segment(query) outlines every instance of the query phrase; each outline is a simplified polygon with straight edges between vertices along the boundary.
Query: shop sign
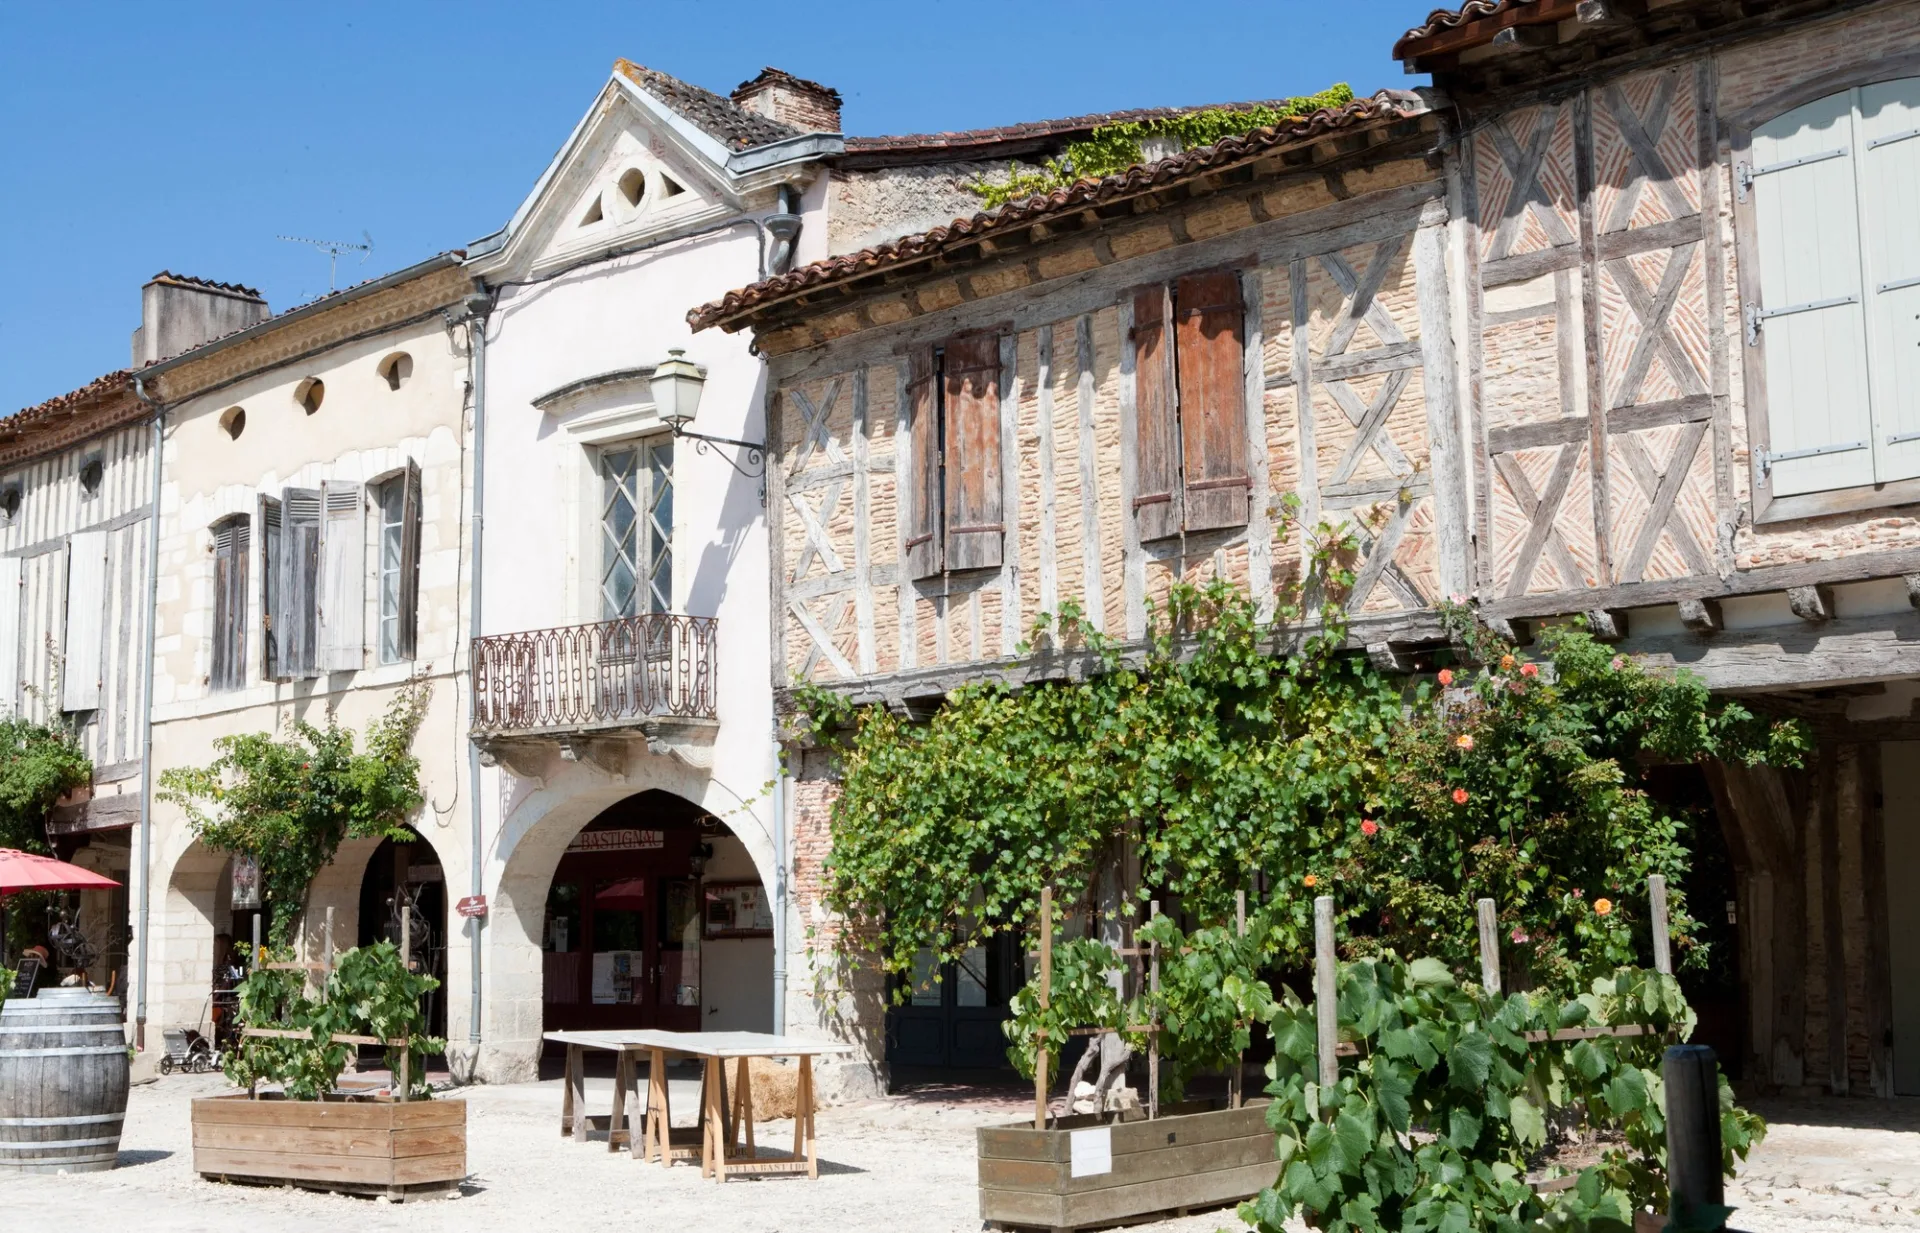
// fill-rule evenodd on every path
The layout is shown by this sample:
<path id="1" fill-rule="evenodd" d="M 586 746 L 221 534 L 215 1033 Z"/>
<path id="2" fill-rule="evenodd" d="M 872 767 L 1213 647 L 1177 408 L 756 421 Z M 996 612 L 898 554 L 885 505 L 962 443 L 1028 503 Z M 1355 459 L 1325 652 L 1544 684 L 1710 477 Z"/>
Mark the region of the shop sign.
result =
<path id="1" fill-rule="evenodd" d="M 485 917 L 489 911 L 485 895 L 473 895 L 461 898 L 456 902 L 455 909 L 456 913 L 462 917 L 475 918 Z"/>
<path id="2" fill-rule="evenodd" d="M 665 832 L 660 830 L 629 828 L 581 831 L 568 846 L 567 853 L 588 852 L 658 850 L 665 847 Z"/>

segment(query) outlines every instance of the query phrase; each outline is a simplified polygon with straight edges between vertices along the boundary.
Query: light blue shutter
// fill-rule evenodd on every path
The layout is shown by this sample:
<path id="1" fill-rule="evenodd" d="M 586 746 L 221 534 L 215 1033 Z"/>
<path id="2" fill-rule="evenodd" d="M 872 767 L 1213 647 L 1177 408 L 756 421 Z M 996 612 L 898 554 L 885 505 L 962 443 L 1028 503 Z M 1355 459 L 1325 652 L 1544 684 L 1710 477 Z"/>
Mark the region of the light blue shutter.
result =
<path id="1" fill-rule="evenodd" d="M 100 706 L 103 644 L 103 617 L 106 604 L 106 532 L 84 531 L 71 534 L 67 588 L 66 627 L 62 645 L 61 686 L 61 708 L 65 713 L 96 709 Z"/>
<path id="2" fill-rule="evenodd" d="M 20 714 L 19 695 L 20 673 L 23 646 L 22 631 L 22 560 L 18 557 L 0 557 L 0 717 Z"/>
<path id="3" fill-rule="evenodd" d="M 1749 340 L 1763 344 L 1769 435 L 1768 460 L 1775 497 L 1871 484 L 1874 473 L 1855 175 L 1851 92 L 1805 104 L 1754 130 L 1750 168 L 1759 260 L 1760 303 L 1745 305 Z"/>
<path id="4" fill-rule="evenodd" d="M 324 506 L 320 559 L 319 666 L 326 671 L 357 671 L 364 665 L 365 544 L 364 501 L 360 484 L 327 482 L 323 484 Z"/>
<path id="5" fill-rule="evenodd" d="M 1856 90 L 1857 136 L 1860 150 L 1858 175 L 1865 260 L 1865 295 L 1878 479 L 1883 482 L 1920 476 L 1920 216 L 1920 78 L 1908 78 Z"/>

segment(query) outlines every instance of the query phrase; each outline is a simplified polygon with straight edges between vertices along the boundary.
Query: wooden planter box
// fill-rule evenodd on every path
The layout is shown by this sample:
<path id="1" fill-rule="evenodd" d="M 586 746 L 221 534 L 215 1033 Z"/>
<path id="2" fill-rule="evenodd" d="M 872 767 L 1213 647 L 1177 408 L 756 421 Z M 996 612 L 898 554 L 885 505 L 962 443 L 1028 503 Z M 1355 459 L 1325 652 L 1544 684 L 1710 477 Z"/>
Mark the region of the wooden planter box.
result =
<path id="1" fill-rule="evenodd" d="M 236 1095 L 193 1100 L 191 1113 L 195 1171 L 209 1180 L 299 1185 L 312 1188 L 382 1195 L 397 1199 L 453 1188 L 466 1176 L 466 1105 L 460 1100 L 395 1101 L 362 1099 L 290 1100 L 274 1096 L 257 1099 Z"/>
<path id="2" fill-rule="evenodd" d="M 1030 1124 L 978 1129 L 977 1140 L 981 1218 L 990 1225 L 1070 1230 L 1122 1221 L 1152 1214 L 1221 1205 L 1249 1198 L 1278 1179 L 1276 1140 L 1265 1121 L 1266 1101 L 1233 1110 L 1210 1108 L 1198 1102 L 1166 1110 L 1160 1118 L 1105 1125 L 1094 1115 L 1061 1118 L 1057 1129 L 1035 1130 Z M 1074 1176 L 1075 1131 L 1084 1132 L 1079 1147 L 1082 1176 Z M 1103 1136 L 1110 1155 L 1110 1167 L 1099 1171 Z"/>

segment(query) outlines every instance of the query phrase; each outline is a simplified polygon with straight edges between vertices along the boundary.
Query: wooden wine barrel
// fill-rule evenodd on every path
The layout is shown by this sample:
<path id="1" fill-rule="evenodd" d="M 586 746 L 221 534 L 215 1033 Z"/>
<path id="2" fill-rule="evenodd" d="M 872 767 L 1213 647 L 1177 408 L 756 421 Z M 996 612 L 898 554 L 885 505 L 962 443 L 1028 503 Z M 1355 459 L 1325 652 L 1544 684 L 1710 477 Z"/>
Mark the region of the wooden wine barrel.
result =
<path id="1" fill-rule="evenodd" d="M 36 998 L 8 999 L 0 1008 L 0 1174 L 102 1171 L 115 1167 L 128 1097 L 130 1063 L 118 999 L 97 991 L 57 987 L 42 989 Z"/>

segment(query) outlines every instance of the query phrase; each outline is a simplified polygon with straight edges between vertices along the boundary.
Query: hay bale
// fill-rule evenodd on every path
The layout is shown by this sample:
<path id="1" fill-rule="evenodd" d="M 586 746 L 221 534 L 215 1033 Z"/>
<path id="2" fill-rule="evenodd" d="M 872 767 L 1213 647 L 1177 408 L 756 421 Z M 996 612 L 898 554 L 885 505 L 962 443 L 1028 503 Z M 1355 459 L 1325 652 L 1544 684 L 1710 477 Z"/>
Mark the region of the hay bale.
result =
<path id="1" fill-rule="evenodd" d="M 798 1065 L 777 1060 L 757 1057 L 749 1060 L 753 1115 L 756 1121 L 790 1119 L 795 1116 L 798 1075 Z"/>

